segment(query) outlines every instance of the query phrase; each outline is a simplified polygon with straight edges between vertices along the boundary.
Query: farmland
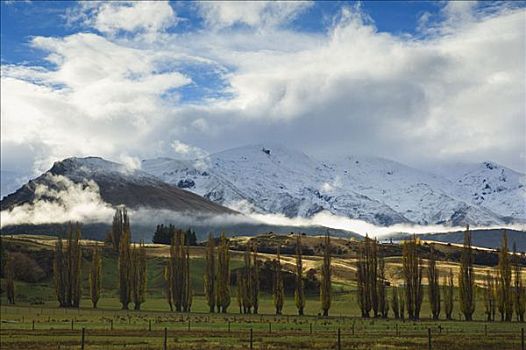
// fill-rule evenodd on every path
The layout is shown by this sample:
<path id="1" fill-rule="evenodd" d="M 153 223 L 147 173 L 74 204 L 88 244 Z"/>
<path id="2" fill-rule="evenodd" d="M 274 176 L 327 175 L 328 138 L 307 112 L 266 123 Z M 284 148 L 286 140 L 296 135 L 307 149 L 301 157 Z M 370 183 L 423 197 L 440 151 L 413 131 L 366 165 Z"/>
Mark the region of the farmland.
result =
<path id="1" fill-rule="evenodd" d="M 103 257 L 102 297 L 97 309 L 93 309 L 87 295 L 83 295 L 80 309 L 59 308 L 54 293 L 52 278 L 48 276 L 37 282 L 16 282 L 17 305 L 6 305 L 5 292 L 1 297 L 0 348 L 5 349 L 80 349 L 83 328 L 86 349 L 163 349 L 166 329 L 166 349 L 249 349 L 252 329 L 252 349 L 338 349 L 338 330 L 340 330 L 340 349 L 427 349 L 430 333 L 432 349 L 520 349 L 523 324 L 516 322 L 485 322 L 482 292 L 476 293 L 477 303 L 473 322 L 461 321 L 457 296 L 455 300 L 453 321 L 432 321 L 426 292 L 422 309 L 422 320 L 417 322 L 388 319 L 361 319 L 357 300 L 354 263 L 353 258 L 341 256 L 333 258 L 333 299 L 329 318 L 319 317 L 320 301 L 316 292 L 307 291 L 305 316 L 298 317 L 292 293 L 286 294 L 282 316 L 275 316 L 272 296 L 266 291 L 261 291 L 259 315 L 240 315 L 235 298 L 235 287 L 231 287 L 232 301 L 227 314 L 210 314 L 203 293 L 204 247 L 191 247 L 191 274 L 195 293 L 191 313 L 171 313 L 163 295 L 164 282 L 162 271 L 169 248 L 159 245 L 148 245 L 148 284 L 146 300 L 141 311 L 122 311 L 117 296 L 118 283 L 116 257 L 106 250 Z M 3 238 L 7 249 L 15 249 L 44 260 L 52 251 L 54 239 L 45 237 L 15 236 Z M 391 283 L 399 283 L 401 264 L 399 256 L 386 257 L 387 276 Z M 305 269 L 316 269 L 320 263 L 320 256 L 304 256 Z M 242 266 L 242 252 L 231 251 L 231 270 Z M 438 266 L 442 272 L 451 269 L 457 273 L 458 263 L 454 261 L 441 261 Z M 487 266 L 474 266 L 479 285 Z M 83 263 L 82 289 L 87 290 L 87 263 Z M 293 256 L 285 254 L 282 258 L 286 269 L 293 265 Z M 273 258 L 273 253 L 263 253 L 259 258 L 264 260 Z M 87 248 L 95 242 L 83 241 L 83 247 Z"/>
<path id="2" fill-rule="evenodd" d="M 1 349 L 80 349 L 81 329 L 85 328 L 85 349 L 162 349 L 164 340 L 164 329 L 167 328 L 167 349 L 247 349 L 250 345 L 250 329 L 253 329 L 253 349 L 337 349 L 337 333 L 340 328 L 342 349 L 423 349 L 428 345 L 428 328 L 431 329 L 432 345 L 435 349 L 520 349 L 522 324 L 449 321 L 424 321 L 364 320 L 344 315 L 324 319 L 314 316 L 285 316 L 278 317 L 268 314 L 269 309 L 264 310 L 265 315 L 211 314 L 200 312 L 181 314 L 153 310 L 163 308 L 161 300 L 151 300 L 142 312 L 127 312 L 119 310 L 117 300 L 106 300 L 98 311 L 85 306 L 78 310 L 68 309 L 59 309 L 55 307 L 2 306 Z M 335 304 L 335 309 L 345 309 L 345 302 Z M 198 299 L 196 304 L 205 306 L 204 300 Z M 287 304 L 291 305 L 293 300 L 287 300 Z M 264 302 L 270 306 L 270 299 Z"/>

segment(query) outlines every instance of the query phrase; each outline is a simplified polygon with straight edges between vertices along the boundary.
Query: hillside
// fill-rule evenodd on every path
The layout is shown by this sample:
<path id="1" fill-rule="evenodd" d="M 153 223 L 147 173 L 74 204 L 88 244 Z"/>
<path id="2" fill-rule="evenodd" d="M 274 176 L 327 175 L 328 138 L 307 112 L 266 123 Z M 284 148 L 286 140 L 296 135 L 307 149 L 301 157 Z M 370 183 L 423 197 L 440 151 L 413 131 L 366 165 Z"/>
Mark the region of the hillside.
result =
<path id="1" fill-rule="evenodd" d="M 486 230 L 472 230 L 472 239 L 473 245 L 486 248 L 495 249 L 501 246 L 503 230 L 495 230 L 490 229 Z M 464 235 L 464 231 L 430 234 L 419 235 L 423 240 L 430 240 L 440 242 L 445 242 L 459 244 L 463 244 Z M 515 245 L 519 252 L 526 252 L 526 232 L 508 229 L 506 232 L 510 249 Z"/>
<path id="2" fill-rule="evenodd" d="M 246 245 L 249 240 L 258 247 L 258 256 L 262 264 L 276 258 L 276 243 L 280 244 L 283 270 L 293 273 L 295 266 L 295 237 L 288 235 L 267 235 L 252 237 L 240 236 L 231 238 L 231 269 L 241 268 Z M 5 251 L 24 254 L 35 260 L 37 264 L 45 272 L 40 278 L 49 282 L 52 272 L 52 258 L 56 237 L 27 235 L 3 236 L 2 240 Z M 333 238 L 331 242 L 333 277 L 334 284 L 346 286 L 347 289 L 354 289 L 356 280 L 356 263 L 359 241 L 342 238 Z M 148 274 L 152 277 L 148 280 L 150 293 L 161 295 L 164 284 L 162 277 L 163 259 L 169 257 L 169 245 L 146 244 L 146 251 L 151 269 Z M 304 272 L 316 280 L 320 278 L 319 269 L 322 262 L 321 251 L 322 237 L 302 236 L 303 262 Z M 392 284 L 398 285 L 402 283 L 402 270 L 401 247 L 398 243 L 391 244 L 386 243 L 379 245 L 379 252 L 386 257 L 387 280 Z M 437 243 L 432 243 L 438 256 L 440 271 L 445 274 L 451 267 L 454 273 L 458 274 L 461 247 Z M 203 245 L 190 248 L 193 274 L 192 278 L 196 294 L 201 295 L 205 260 L 205 247 Z M 495 266 L 498 261 L 497 252 L 474 248 L 475 271 L 478 284 L 482 285 L 485 272 L 490 266 Z M 117 287 L 113 269 L 116 265 L 116 255 L 110 248 L 104 248 L 106 292 L 115 293 Z M 101 242 L 90 240 L 82 240 L 82 246 L 84 250 L 83 257 L 89 262 L 92 247 Z M 419 248 L 420 254 L 425 258 L 430 251 L 430 244 L 424 242 Z M 424 275 L 424 284 L 427 282 Z"/>
<path id="3" fill-rule="evenodd" d="M 70 158 L 55 163 L 51 169 L 37 178 L 28 182 L 15 192 L 3 198 L 1 202 L 2 211 L 12 209 L 17 206 L 33 203 L 38 200 L 67 202 L 65 198 L 70 195 L 71 183 L 81 185 L 82 189 L 92 191 L 94 196 L 99 195 L 102 201 L 113 206 L 124 205 L 133 209 L 143 208 L 164 209 L 180 212 L 195 212 L 217 214 L 235 214 L 234 211 L 212 202 L 192 193 L 166 183 L 153 176 L 139 170 L 130 169 L 120 164 L 112 162 L 96 157 L 88 157 L 86 158 Z M 95 200 L 97 197 L 87 199 Z"/>

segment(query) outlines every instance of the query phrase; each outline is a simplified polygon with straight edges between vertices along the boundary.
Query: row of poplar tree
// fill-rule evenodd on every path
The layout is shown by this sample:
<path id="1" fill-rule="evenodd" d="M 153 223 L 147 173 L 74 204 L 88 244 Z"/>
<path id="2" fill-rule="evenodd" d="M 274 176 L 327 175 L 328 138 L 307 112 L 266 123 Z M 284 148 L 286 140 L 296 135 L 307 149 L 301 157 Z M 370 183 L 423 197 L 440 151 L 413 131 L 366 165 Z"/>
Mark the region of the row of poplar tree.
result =
<path id="1" fill-rule="evenodd" d="M 419 252 L 419 240 L 414 236 L 403 243 L 402 267 L 403 277 L 403 285 L 398 287 L 391 287 L 391 298 L 387 294 L 387 280 L 385 276 L 385 264 L 383 256 L 378 253 L 378 241 L 366 237 L 361 245 L 357 265 L 358 299 L 362 317 L 366 318 L 373 317 L 387 317 L 390 309 L 396 319 L 405 317 L 406 311 L 408 319 L 419 320 L 424 296 L 424 290 L 422 282 L 424 267 L 422 256 Z M 496 275 L 489 270 L 486 271 L 485 285 L 482 291 L 487 321 L 494 321 L 497 308 L 502 321 L 512 321 L 514 309 L 518 321 L 523 322 L 526 309 L 526 289 L 523 283 L 519 258 L 515 247 L 512 255 L 509 254 L 507 236 L 504 231 Z M 440 286 L 440 274 L 437 266 L 435 250 L 431 247 L 427 263 L 428 297 L 433 319 L 439 319 L 442 302 L 447 320 L 452 320 L 454 300 L 454 278 L 451 268 Z M 468 226 L 464 234 L 464 242 L 458 279 L 458 296 L 460 311 L 466 320 L 471 321 L 476 307 L 476 296 L 475 273 L 473 268 L 474 258 L 471 241 L 471 234 Z"/>
<path id="2" fill-rule="evenodd" d="M 146 285 L 146 252 L 144 243 L 134 244 L 130 243 L 131 232 L 126 208 L 118 208 L 114 216 L 110 238 L 113 250 L 118 253 L 119 293 L 119 298 L 123 309 L 129 309 L 129 304 L 133 302 L 135 310 L 140 310 L 141 304 L 145 301 Z M 80 224 L 73 225 L 69 223 L 65 242 L 59 237 L 55 246 L 53 267 L 55 291 L 60 307 L 79 307 L 81 294 L 81 268 L 82 252 L 80 240 L 81 236 Z M 92 258 L 89 268 L 89 294 L 94 308 L 96 308 L 101 296 L 102 262 L 101 248 L 97 245 L 91 251 Z"/>
<path id="3" fill-rule="evenodd" d="M 367 236 L 360 244 L 357 265 L 357 300 L 363 317 L 388 317 L 390 310 L 395 318 L 419 319 L 424 296 L 423 275 L 426 269 L 428 284 L 428 298 L 433 319 L 439 319 L 443 303 L 447 320 L 452 319 L 454 300 L 454 279 L 452 269 L 440 279 L 436 253 L 432 246 L 425 269 L 419 242 L 415 236 L 403 242 L 402 257 L 403 285 L 390 287 L 392 296 L 388 296 L 384 257 L 379 251 L 380 244 Z M 482 293 L 488 322 L 494 320 L 498 309 L 502 321 L 512 321 L 514 311 L 518 320 L 523 322 L 526 309 L 526 290 L 522 280 L 521 267 L 515 247 L 510 257 L 507 236 L 504 231 L 496 275 L 487 270 Z M 119 298 L 124 310 L 133 302 L 135 310 L 139 310 L 145 300 L 146 286 L 146 251 L 143 243 L 132 245 L 129 219 L 125 208 L 118 208 L 114 217 L 109 239 L 114 250 L 118 252 Z M 79 307 L 81 293 L 81 264 L 80 225 L 68 225 L 66 242 L 59 238 L 56 244 L 53 268 L 56 295 L 61 307 Z M 164 270 L 166 285 L 166 298 L 171 310 L 190 313 L 193 299 L 190 264 L 190 240 L 185 232 L 170 225 L 171 244 L 169 257 Z M 226 313 L 231 302 L 229 240 L 222 234 L 217 245 L 213 236 L 209 235 L 206 247 L 205 261 L 204 290 L 209 311 Z M 260 265 L 256 246 L 249 243 L 244 254 L 244 266 L 236 272 L 237 300 L 240 313 L 258 313 L 260 286 Z M 465 230 L 458 283 L 458 296 L 460 311 L 466 320 L 471 320 L 476 307 L 474 261 L 469 227 Z M 323 244 L 323 261 L 321 266 L 320 291 L 321 310 L 324 316 L 328 315 L 331 304 L 331 260 L 330 237 L 327 232 Z M 305 300 L 301 236 L 297 234 L 294 299 L 299 315 L 304 315 Z M 281 315 L 285 299 L 280 251 L 278 245 L 276 258 L 272 262 L 272 293 L 276 314 Z M 102 260 L 99 246 L 95 246 L 92 251 L 92 259 L 89 271 L 89 291 L 94 308 L 100 299 Z"/>
<path id="4" fill-rule="evenodd" d="M 217 248 L 213 236 L 209 235 L 206 248 L 205 263 L 204 289 L 210 312 L 226 312 L 231 302 L 230 289 L 229 244 L 227 238 L 222 234 Z M 240 313 L 251 314 L 257 314 L 259 306 L 260 280 L 259 276 L 261 268 L 256 246 L 249 242 L 244 253 L 244 266 L 236 271 L 236 298 Z M 320 294 L 322 313 L 327 316 L 331 305 L 331 267 L 330 238 L 327 233 L 324 242 L 324 257 L 321 271 Z M 278 245 L 276 258 L 272 262 L 272 293 L 276 315 L 282 314 L 285 297 L 280 250 Z M 296 252 L 295 288 L 294 295 L 295 302 L 299 315 L 304 315 L 305 301 L 301 240 L 301 236 L 297 234 Z"/>

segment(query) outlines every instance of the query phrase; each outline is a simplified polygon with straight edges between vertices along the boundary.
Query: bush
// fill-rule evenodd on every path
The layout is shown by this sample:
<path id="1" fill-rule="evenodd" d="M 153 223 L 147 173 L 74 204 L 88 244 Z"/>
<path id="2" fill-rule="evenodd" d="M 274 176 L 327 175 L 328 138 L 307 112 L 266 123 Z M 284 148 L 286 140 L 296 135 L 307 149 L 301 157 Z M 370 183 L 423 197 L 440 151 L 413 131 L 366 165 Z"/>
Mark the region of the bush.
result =
<path id="1" fill-rule="evenodd" d="M 9 256 L 13 259 L 15 279 L 20 281 L 29 282 L 37 282 L 43 279 L 46 275 L 44 271 L 38 264 L 34 259 L 23 253 L 17 252 L 12 252 Z"/>
<path id="2" fill-rule="evenodd" d="M 39 297 L 32 297 L 29 299 L 29 303 L 32 305 L 43 305 L 44 303 L 44 302 L 43 298 Z"/>

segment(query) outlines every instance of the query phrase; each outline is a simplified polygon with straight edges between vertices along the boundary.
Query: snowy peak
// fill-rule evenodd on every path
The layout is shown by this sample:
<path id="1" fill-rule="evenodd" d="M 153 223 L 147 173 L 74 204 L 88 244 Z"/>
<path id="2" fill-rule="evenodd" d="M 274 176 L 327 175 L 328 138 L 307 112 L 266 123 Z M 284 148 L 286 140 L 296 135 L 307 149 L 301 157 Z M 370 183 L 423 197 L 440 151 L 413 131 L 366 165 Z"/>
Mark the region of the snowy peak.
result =
<path id="1" fill-rule="evenodd" d="M 152 175 L 140 170 L 132 169 L 124 165 L 95 157 L 88 157 L 84 158 L 70 158 L 54 163 L 51 169 L 35 179 L 30 181 L 15 192 L 2 199 L 1 204 L 2 210 L 11 209 L 17 206 L 38 201 L 42 193 L 50 193 L 44 197 L 52 201 L 60 198 L 73 187 L 77 188 L 81 191 L 88 188 L 105 203 L 112 205 L 123 205 L 135 209 L 143 208 L 162 209 L 181 212 L 225 214 L 232 214 L 234 211 L 207 200 L 200 196 L 171 185 Z"/>
<path id="2" fill-rule="evenodd" d="M 231 209 L 246 212 L 281 214 L 290 217 L 311 217 L 323 211 L 336 215 L 386 226 L 399 223 L 460 225 L 469 224 L 482 226 L 507 224 L 513 222 L 526 222 L 526 175 L 492 162 L 441 168 L 432 173 L 423 171 L 397 162 L 382 158 L 349 156 L 336 162 L 320 161 L 300 151 L 281 145 L 268 145 L 260 144 L 231 149 L 193 160 L 179 160 L 167 158 L 150 159 L 142 161 L 140 170 L 96 157 L 70 158 L 55 163 L 49 171 L 2 200 L 2 209 L 32 200 L 38 184 L 47 184 L 50 175 L 66 177 L 77 184 L 93 180 L 100 189 L 100 196 L 109 204 L 125 204 L 131 207 L 147 206 L 161 209 L 210 211 L 218 213 L 232 213 Z"/>
<path id="3" fill-rule="evenodd" d="M 454 182 L 459 190 L 472 203 L 489 209 L 505 217 L 512 218 L 526 219 L 526 175 L 513 170 L 493 162 L 484 162 L 468 168 L 462 173 L 456 175 Z"/>
<path id="4" fill-rule="evenodd" d="M 349 156 L 335 163 L 318 161 L 302 152 L 279 145 L 264 145 L 260 144 L 231 149 L 192 161 L 182 161 L 166 159 L 148 160 L 143 162 L 143 170 L 161 178 L 165 181 L 191 191 L 223 205 L 266 213 L 279 213 L 291 217 L 297 216 L 310 217 L 321 211 L 328 211 L 334 214 L 362 220 L 381 225 L 389 225 L 398 223 L 439 224 L 462 225 L 467 223 L 479 225 L 498 225 L 510 220 L 504 212 L 521 213 L 518 209 L 524 201 L 515 191 L 505 201 L 513 203 L 504 209 L 501 199 L 497 206 L 490 207 L 474 202 L 467 193 L 472 192 L 472 185 L 466 184 L 467 189 L 461 189 L 455 180 L 416 169 L 397 162 L 381 158 Z M 504 172 L 507 179 L 524 180 L 524 175 Z M 487 171 L 496 169 L 492 163 L 488 163 Z"/>
<path id="5" fill-rule="evenodd" d="M 99 176 L 103 175 L 107 176 L 111 175 L 116 176 L 133 178 L 135 177 L 154 178 L 153 176 L 139 170 L 128 167 L 122 164 L 106 160 L 100 157 L 85 157 L 81 158 L 77 157 L 71 157 L 54 163 L 49 172 L 56 175 L 67 175 L 71 177 L 76 177 L 80 178 L 85 177 Z"/>

